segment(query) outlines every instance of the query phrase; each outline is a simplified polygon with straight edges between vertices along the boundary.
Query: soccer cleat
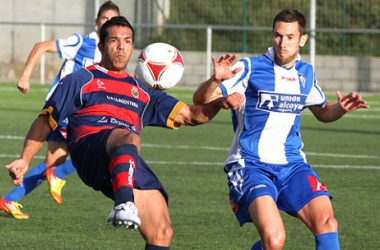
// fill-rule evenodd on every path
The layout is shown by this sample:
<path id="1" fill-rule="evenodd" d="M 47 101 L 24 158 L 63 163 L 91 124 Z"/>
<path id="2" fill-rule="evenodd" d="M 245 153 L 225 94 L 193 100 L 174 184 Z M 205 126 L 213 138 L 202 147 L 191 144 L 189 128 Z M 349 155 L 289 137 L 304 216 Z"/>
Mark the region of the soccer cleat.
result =
<path id="1" fill-rule="evenodd" d="M 128 203 L 124 203 L 117 205 L 119 206 L 115 206 L 109 215 L 107 219 L 107 224 L 109 225 L 113 225 L 116 229 L 124 225 L 126 229 L 131 230 L 131 231 L 136 229 L 141 225 L 141 221 L 139 217 L 138 216 L 138 210 L 135 206 L 133 202 L 126 202 Z"/>
<path id="2" fill-rule="evenodd" d="M 29 219 L 29 215 L 21 212 L 20 209 L 21 207 L 22 209 L 22 205 L 17 202 L 11 201 L 7 201 L 3 198 L 5 197 L 1 197 L 0 202 L 0 209 L 2 210 L 6 213 L 13 216 L 14 218 L 19 219 Z"/>
<path id="3" fill-rule="evenodd" d="M 47 179 L 49 185 L 50 193 L 54 200 L 57 204 L 61 204 L 62 202 L 61 192 L 64 185 L 65 185 L 66 181 L 57 177 L 54 173 L 54 169 L 57 167 L 49 167 L 44 173 Z"/>

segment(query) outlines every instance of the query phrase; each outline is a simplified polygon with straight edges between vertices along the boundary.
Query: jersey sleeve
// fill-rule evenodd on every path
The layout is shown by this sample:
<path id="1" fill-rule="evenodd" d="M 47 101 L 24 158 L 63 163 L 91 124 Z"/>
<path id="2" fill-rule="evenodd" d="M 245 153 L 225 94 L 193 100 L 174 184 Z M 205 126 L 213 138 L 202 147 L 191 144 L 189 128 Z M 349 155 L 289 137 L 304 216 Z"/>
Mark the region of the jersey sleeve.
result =
<path id="1" fill-rule="evenodd" d="M 318 84 L 318 81 L 314 73 L 313 84 L 313 85 L 311 88 L 308 96 L 306 100 L 305 105 L 306 107 L 313 106 L 324 106 L 327 101 L 327 99 L 321 88 Z"/>
<path id="2" fill-rule="evenodd" d="M 143 126 L 157 126 L 166 127 L 172 129 L 177 129 L 181 126 L 175 123 L 174 121 L 182 109 L 186 104 L 171 96 L 167 95 L 165 91 L 150 90 L 150 101 L 142 118 Z"/>
<path id="3" fill-rule="evenodd" d="M 58 54 L 60 58 L 67 59 L 74 59 L 81 47 L 83 42 L 83 38 L 81 34 L 76 33 L 68 37 L 62 39 L 56 40 L 56 45 L 58 50 Z"/>
<path id="4" fill-rule="evenodd" d="M 233 93 L 238 92 L 244 95 L 245 91 L 247 87 L 249 74 L 250 74 L 250 61 L 247 57 L 242 59 L 232 66 L 232 70 L 240 67 L 244 69 L 239 72 L 233 77 L 229 79 L 222 82 L 219 86 L 222 90 L 223 96 L 227 96 Z"/>
<path id="5" fill-rule="evenodd" d="M 46 102 L 40 114 L 41 115 L 49 115 L 49 124 L 53 131 L 61 121 L 68 117 L 76 111 L 81 108 L 83 102 L 82 97 L 81 91 L 84 84 L 88 83 L 92 78 L 90 73 L 86 69 L 82 69 L 69 75 L 64 78 L 58 83 L 53 91 L 51 96 Z"/>

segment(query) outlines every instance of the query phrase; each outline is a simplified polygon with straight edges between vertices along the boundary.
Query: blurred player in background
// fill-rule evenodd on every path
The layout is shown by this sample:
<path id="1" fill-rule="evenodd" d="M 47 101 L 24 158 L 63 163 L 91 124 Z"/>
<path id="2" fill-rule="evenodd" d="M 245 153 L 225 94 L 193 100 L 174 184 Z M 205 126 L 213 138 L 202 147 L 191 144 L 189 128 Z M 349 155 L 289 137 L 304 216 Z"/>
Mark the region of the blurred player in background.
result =
<path id="1" fill-rule="evenodd" d="M 23 73 L 18 82 L 17 88 L 23 93 L 28 93 L 30 86 L 30 78 L 33 70 L 43 54 L 47 52 L 58 53 L 59 57 L 65 59 L 60 71 L 51 86 L 46 98 L 47 102 L 59 81 L 65 76 L 82 68 L 101 61 L 101 54 L 97 46 L 99 39 L 99 32 L 102 25 L 108 20 L 115 16 L 119 16 L 119 7 L 111 1 L 106 1 L 99 9 L 95 22 L 98 30 L 94 31 L 87 35 L 83 35 L 76 33 L 69 37 L 63 39 L 41 42 L 36 44 L 30 54 L 26 63 Z M 28 173 L 23 181 L 22 185 L 16 187 L 0 199 L 0 209 L 18 219 L 28 219 L 30 216 L 20 211 L 21 204 L 18 201 L 33 190 L 46 179 L 49 185 L 50 193 L 56 203 L 62 204 L 61 191 L 65 183 L 66 176 L 76 171 L 72 164 L 71 159 L 65 161 L 69 155 L 66 144 L 67 120 L 63 120 L 54 131 L 50 133 L 47 139 L 48 145 L 48 149 L 45 161 L 41 162 Z"/>
<path id="2" fill-rule="evenodd" d="M 29 162 L 42 146 L 50 131 L 54 130 L 61 121 L 69 117 L 67 144 L 72 160 L 79 176 L 86 185 L 114 200 L 114 206 L 106 221 L 118 228 L 122 226 L 132 230 L 138 227 L 146 243 L 145 249 L 154 250 L 169 250 L 173 233 L 167 205 L 167 196 L 160 182 L 149 167 L 139 158 L 140 144 L 139 132 L 146 126 L 158 126 L 177 130 L 182 125 L 194 126 L 208 122 L 222 109 L 235 109 L 241 106 L 244 100 L 242 94 L 234 93 L 226 97 L 221 97 L 209 103 L 200 105 L 187 105 L 162 91 L 149 89 L 125 71 L 134 47 L 134 30 L 125 17 L 119 16 L 108 20 L 101 28 L 99 46 L 102 56 L 100 63 L 79 70 L 67 76 L 60 82 L 31 127 L 26 137 L 21 157 L 6 166 L 9 171 L 15 185 L 21 184 L 23 175 L 27 170 Z"/>
<path id="3" fill-rule="evenodd" d="M 313 66 L 300 60 L 299 50 L 307 41 L 305 16 L 292 8 L 281 12 L 274 18 L 272 34 L 273 46 L 263 55 L 242 59 L 231 68 L 231 55 L 225 55 L 217 62 L 213 57 L 214 67 L 214 75 L 197 89 L 193 97 L 194 104 L 201 104 L 237 92 L 244 94 L 246 100 L 242 107 L 232 113 L 235 134 L 229 156 L 226 161 L 224 169 L 227 174 L 231 207 L 241 225 L 247 222 L 253 222 L 261 239 L 252 246 L 252 250 L 271 249 L 282 249 L 285 242 L 285 230 L 279 209 L 300 219 L 314 235 L 317 250 L 335 250 L 340 249 L 338 237 L 338 224 L 334 216 L 330 194 L 325 186 L 319 179 L 317 174 L 306 161 L 305 155 L 301 150 L 303 146 L 300 134 L 301 111 L 307 107 L 320 122 L 332 122 L 341 118 L 348 112 L 369 107 L 361 97 L 353 92 L 344 97 L 337 91 L 337 104 L 327 100 L 318 84 Z"/>

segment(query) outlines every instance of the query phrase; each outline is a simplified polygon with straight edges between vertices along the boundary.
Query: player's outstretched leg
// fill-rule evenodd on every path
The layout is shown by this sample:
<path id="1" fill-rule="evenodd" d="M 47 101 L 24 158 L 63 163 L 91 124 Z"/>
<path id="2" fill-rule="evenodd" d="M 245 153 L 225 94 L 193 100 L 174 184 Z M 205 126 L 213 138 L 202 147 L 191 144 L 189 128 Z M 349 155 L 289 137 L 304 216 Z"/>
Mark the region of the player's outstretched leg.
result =
<path id="1" fill-rule="evenodd" d="M 30 217 L 26 214 L 21 212 L 20 207 L 22 208 L 22 205 L 18 203 L 18 201 L 32 191 L 44 181 L 45 179 L 44 173 L 47 169 L 45 163 L 41 162 L 36 166 L 28 172 L 23 181 L 22 185 L 14 187 L 11 191 L 2 197 L 0 201 L 0 209 L 18 219 L 27 219 Z"/>
<path id="2" fill-rule="evenodd" d="M 107 224 L 111 224 L 118 228 L 123 225 L 128 229 L 132 230 L 136 229 L 140 226 L 141 222 L 138 216 L 138 211 L 133 202 L 133 193 L 134 173 L 136 169 L 136 160 L 138 157 L 138 152 L 137 147 L 133 144 L 124 144 L 115 150 L 110 159 L 109 166 L 109 170 L 111 175 L 113 188 L 115 199 L 115 206 L 111 212 L 107 219 Z"/>
<path id="3" fill-rule="evenodd" d="M 159 190 L 151 189 L 153 190 L 144 190 L 134 189 L 135 203 L 139 210 L 139 215 L 141 219 L 141 225 L 139 228 L 141 234 L 146 241 L 145 249 L 148 250 L 155 249 L 166 250 L 170 249 L 171 241 L 174 234 L 173 230 L 171 226 L 171 222 L 169 212 L 165 198 Z"/>
<path id="4" fill-rule="evenodd" d="M 45 173 L 48 182 L 50 193 L 54 200 L 57 204 L 61 204 L 62 202 L 62 197 L 61 195 L 62 189 L 66 182 L 65 180 L 66 176 L 76 171 L 75 167 L 72 164 L 71 159 L 70 159 L 65 162 L 61 164 L 56 167 L 54 166 L 47 169 Z"/>

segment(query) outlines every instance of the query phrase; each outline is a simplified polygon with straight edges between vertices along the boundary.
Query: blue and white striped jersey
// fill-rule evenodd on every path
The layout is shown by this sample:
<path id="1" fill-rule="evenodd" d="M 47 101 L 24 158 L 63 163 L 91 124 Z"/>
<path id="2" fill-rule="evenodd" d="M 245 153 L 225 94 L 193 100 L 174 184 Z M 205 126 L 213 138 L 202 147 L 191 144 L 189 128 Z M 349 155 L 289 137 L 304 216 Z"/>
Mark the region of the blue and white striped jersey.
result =
<path id="1" fill-rule="evenodd" d="M 76 33 L 71 36 L 62 39 L 56 40 L 56 45 L 58 52 L 59 57 L 65 59 L 65 60 L 58 74 L 54 80 L 47 95 L 46 100 L 48 100 L 57 83 L 65 76 L 74 72 L 80 69 L 80 68 L 89 66 L 101 61 L 101 54 L 97 46 L 99 39 L 97 33 L 94 31 L 89 34 L 83 35 Z"/>
<path id="2" fill-rule="evenodd" d="M 240 67 L 244 69 L 232 78 L 221 83 L 220 87 L 224 96 L 237 92 L 245 95 L 245 104 L 237 110 L 231 112 L 235 135 L 233 139 L 229 156 L 225 163 L 226 165 L 238 161 L 243 158 L 270 164 L 284 164 L 298 162 L 307 162 L 302 150 L 303 144 L 300 133 L 300 114 L 305 107 L 316 105 L 324 105 L 327 100 L 318 83 L 312 65 L 301 61 L 298 54 L 294 66 L 290 68 L 281 67 L 274 62 L 274 49 L 270 47 L 264 55 L 243 58 L 232 67 Z"/>

